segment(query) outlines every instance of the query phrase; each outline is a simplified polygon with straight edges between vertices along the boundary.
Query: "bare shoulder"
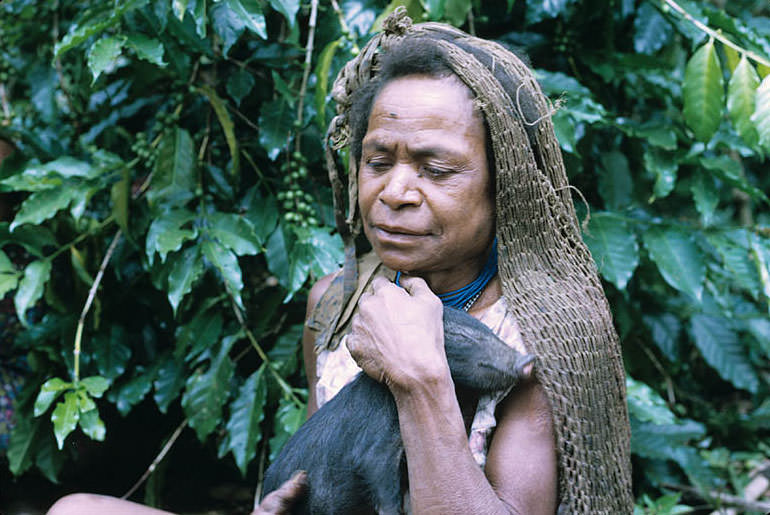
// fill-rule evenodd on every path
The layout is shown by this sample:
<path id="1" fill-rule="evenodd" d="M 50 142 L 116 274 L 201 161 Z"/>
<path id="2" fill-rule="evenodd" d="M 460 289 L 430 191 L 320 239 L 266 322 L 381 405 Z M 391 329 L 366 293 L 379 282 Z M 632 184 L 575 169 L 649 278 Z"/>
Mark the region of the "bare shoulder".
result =
<path id="1" fill-rule="evenodd" d="M 307 412 L 308 417 L 314 413 L 317 409 L 317 404 L 315 394 L 315 386 L 317 381 L 316 372 L 316 362 L 315 345 L 316 333 L 307 323 L 321 298 L 330 286 L 337 273 L 332 273 L 321 278 L 312 286 L 308 295 L 306 315 L 302 341 L 302 348 L 309 393 Z"/>
<path id="2" fill-rule="evenodd" d="M 553 436 L 553 419 L 551 405 L 544 388 L 534 375 L 521 383 L 511 391 L 507 397 L 501 402 L 499 412 L 500 421 L 515 420 L 525 425 L 529 431 L 545 433 Z"/>
<path id="3" fill-rule="evenodd" d="M 310 315 L 322 296 L 327 290 L 338 273 L 339 272 L 334 272 L 327 275 L 318 280 L 311 288 L 308 295 L 306 315 L 306 320 Z"/>

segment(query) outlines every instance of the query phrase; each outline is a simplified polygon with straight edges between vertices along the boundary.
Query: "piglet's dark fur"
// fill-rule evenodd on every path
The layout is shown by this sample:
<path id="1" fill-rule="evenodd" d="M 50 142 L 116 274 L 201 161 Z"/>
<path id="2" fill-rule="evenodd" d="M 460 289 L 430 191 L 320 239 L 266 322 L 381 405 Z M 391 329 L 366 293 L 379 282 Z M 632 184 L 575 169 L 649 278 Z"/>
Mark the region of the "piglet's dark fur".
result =
<path id="1" fill-rule="evenodd" d="M 286 444 L 276 461 L 269 467 L 265 475 L 264 492 L 268 493 L 277 488 L 297 470 L 307 471 L 308 494 L 296 503 L 293 513 L 321 515 L 342 514 L 400 514 L 407 483 L 405 454 L 400 435 L 396 406 L 391 394 L 386 386 L 361 373 L 309 419 Z M 494 335 L 487 327 L 465 312 L 445 307 L 443 317 L 446 355 L 453 379 L 456 385 L 483 392 L 503 390 L 516 384 L 522 376 L 524 366 L 534 360 L 532 356 L 520 354 Z"/>

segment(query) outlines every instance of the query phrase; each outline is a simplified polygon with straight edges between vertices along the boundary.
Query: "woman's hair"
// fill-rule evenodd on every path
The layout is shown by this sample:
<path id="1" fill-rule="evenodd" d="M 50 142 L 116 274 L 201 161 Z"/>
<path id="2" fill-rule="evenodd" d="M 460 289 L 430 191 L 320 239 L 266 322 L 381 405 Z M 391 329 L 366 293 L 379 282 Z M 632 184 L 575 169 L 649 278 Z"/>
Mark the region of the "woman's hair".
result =
<path id="1" fill-rule="evenodd" d="M 442 48 L 434 38 L 410 38 L 396 44 L 380 57 L 380 69 L 376 77 L 352 93 L 349 119 L 351 134 L 350 150 L 356 162 L 360 162 L 362 150 L 362 141 L 365 136 L 372 107 L 377 96 L 386 84 L 396 79 L 412 75 L 421 75 L 439 79 L 449 77 L 459 78 L 450 67 Z M 486 152 L 489 170 L 493 178 L 495 174 L 495 158 L 486 117 L 481 113 L 484 123 Z M 538 118 L 536 107 L 527 94 L 523 97 L 519 91 L 519 102 L 522 112 L 527 119 L 533 120 Z M 516 99 L 519 86 L 511 81 L 509 75 L 500 73 L 496 77 L 510 98 Z M 482 62 L 489 64 L 494 73 L 493 58 L 477 47 L 467 46 L 466 50 Z M 533 134 L 536 127 L 532 126 L 528 131 L 531 145 L 535 141 Z M 473 100 L 475 94 L 467 87 L 468 97 Z"/>
<path id="2" fill-rule="evenodd" d="M 351 130 L 351 151 L 356 161 L 360 162 L 362 149 L 362 141 L 366 133 L 370 114 L 376 97 L 385 85 L 393 80 L 410 75 L 421 75 L 439 79 L 455 75 L 444 58 L 440 48 L 430 41 L 408 40 L 397 45 L 387 53 L 381 56 L 380 71 L 376 78 L 368 82 L 362 87 L 353 93 L 349 117 Z M 468 94 L 471 99 L 473 95 L 469 89 Z"/>

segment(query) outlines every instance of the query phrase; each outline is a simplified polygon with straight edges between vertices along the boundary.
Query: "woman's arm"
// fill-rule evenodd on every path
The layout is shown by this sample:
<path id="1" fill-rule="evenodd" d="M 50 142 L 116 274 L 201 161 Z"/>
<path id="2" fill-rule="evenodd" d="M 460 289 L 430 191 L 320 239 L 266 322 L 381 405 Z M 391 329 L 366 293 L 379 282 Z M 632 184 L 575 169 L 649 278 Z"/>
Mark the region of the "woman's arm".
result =
<path id="1" fill-rule="evenodd" d="M 414 513 L 456 513 L 460 512 L 489 513 L 553 514 L 556 510 L 557 486 L 557 464 L 549 405 L 541 386 L 534 379 L 519 385 L 503 402 L 498 413 L 499 422 L 490 446 L 484 475 L 470 454 L 465 429 L 451 385 L 441 389 L 425 388 L 398 395 L 397 402 L 401 432 L 407 456 L 411 499 Z"/>
<path id="2" fill-rule="evenodd" d="M 464 425 L 443 347 L 442 306 L 423 281 L 416 278 L 402 279 L 403 290 L 385 280 L 373 281 L 373 294 L 362 297 L 348 342 L 351 353 L 367 374 L 386 383 L 393 393 L 398 409 L 400 429 L 407 457 L 411 507 L 414 514 L 435 513 L 502 513 L 553 514 L 556 508 L 557 476 L 556 453 L 549 406 L 541 387 L 533 380 L 518 385 L 500 406 L 498 427 L 491 442 L 485 474 L 474 461 L 470 452 Z"/>

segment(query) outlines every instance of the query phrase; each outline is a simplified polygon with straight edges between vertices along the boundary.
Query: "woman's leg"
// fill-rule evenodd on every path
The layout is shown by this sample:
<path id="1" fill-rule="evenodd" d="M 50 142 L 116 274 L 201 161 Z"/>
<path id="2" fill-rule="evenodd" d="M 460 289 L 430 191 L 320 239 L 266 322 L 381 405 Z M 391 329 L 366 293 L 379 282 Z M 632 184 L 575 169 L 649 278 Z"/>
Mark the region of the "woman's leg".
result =
<path id="1" fill-rule="evenodd" d="M 48 511 L 46 515 L 164 515 L 171 515 L 167 512 L 132 502 L 112 497 L 102 495 L 78 493 L 66 496 L 58 500 Z"/>

